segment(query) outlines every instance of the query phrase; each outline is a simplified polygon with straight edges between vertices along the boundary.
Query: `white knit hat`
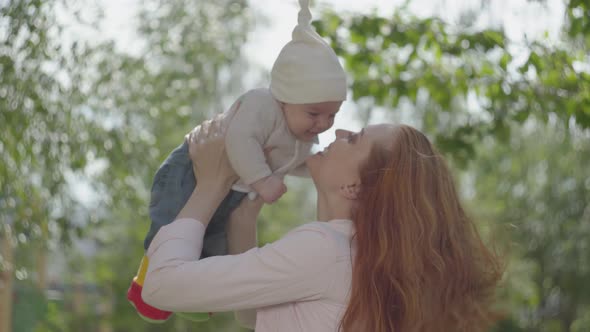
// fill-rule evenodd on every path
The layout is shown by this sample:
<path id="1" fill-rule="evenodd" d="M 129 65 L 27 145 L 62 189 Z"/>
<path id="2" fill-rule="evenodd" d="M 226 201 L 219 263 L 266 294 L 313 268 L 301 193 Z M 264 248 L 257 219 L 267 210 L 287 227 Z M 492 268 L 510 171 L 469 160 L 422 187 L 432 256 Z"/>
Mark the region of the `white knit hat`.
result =
<path id="1" fill-rule="evenodd" d="M 334 51 L 317 33 L 311 25 L 311 13 L 309 9 L 309 0 L 298 0 L 301 7 L 298 16 L 298 23 L 292 33 L 292 40 L 283 47 L 271 70 L 271 77 L 270 88 L 271 92 L 276 99 L 282 102 L 294 104 L 313 103 L 332 101 L 342 101 L 346 99 L 347 90 L 346 75 Z"/>

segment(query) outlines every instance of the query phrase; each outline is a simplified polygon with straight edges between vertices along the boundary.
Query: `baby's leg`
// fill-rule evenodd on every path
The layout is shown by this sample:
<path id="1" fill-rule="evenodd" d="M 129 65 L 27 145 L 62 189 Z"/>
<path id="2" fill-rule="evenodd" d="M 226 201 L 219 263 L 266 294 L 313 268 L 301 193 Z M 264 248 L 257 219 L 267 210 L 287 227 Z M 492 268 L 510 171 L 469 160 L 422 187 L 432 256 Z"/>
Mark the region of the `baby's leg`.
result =
<path id="1" fill-rule="evenodd" d="M 174 150 L 163 163 L 156 173 L 151 190 L 151 196 L 149 209 L 149 213 L 151 221 L 150 229 L 144 240 L 144 248 L 147 250 L 153 238 L 161 227 L 170 224 L 176 217 L 192 193 L 196 185 L 196 181 L 193 172 L 192 163 L 188 151 L 188 144 L 185 142 Z"/>

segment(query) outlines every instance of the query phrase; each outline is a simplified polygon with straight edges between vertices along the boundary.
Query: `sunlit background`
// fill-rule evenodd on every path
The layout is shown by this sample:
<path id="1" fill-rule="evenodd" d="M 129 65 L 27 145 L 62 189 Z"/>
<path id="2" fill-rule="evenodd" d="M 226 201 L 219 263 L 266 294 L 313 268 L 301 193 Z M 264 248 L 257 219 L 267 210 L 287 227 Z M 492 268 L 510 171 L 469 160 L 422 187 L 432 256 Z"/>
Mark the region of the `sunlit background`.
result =
<path id="1" fill-rule="evenodd" d="M 147 209 L 152 176 L 162 161 L 192 127 L 229 106 L 235 98 L 248 89 L 268 85 L 268 73 L 281 47 L 289 40 L 299 9 L 296 0 L 227 0 L 205 1 L 173 0 L 0 0 L 0 331 L 241 331 L 230 314 L 216 314 L 209 322 L 198 324 L 175 317 L 161 326 L 142 322 L 124 296 L 143 253 L 143 238 L 149 225 Z M 314 26 L 334 47 L 349 75 L 349 96 L 331 129 L 320 136 L 320 148 L 332 142 L 335 128 L 359 129 L 367 124 L 380 122 L 409 123 L 424 131 L 450 161 L 465 202 L 487 241 L 503 253 L 508 268 L 497 300 L 506 317 L 494 327 L 494 331 L 590 332 L 590 130 L 590 5 L 587 0 L 356 0 L 313 1 Z M 315 218 L 315 196 L 310 180 L 288 179 L 289 192 L 274 206 L 265 206 L 259 219 L 259 245 L 275 240 L 291 228 Z"/>

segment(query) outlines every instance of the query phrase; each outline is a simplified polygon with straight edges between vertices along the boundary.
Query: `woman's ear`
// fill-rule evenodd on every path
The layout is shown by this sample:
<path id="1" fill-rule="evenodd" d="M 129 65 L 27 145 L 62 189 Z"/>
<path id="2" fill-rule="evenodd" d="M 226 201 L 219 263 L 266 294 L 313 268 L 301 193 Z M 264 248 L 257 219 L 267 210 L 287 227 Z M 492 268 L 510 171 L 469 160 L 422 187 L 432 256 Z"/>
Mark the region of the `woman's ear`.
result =
<path id="1" fill-rule="evenodd" d="M 354 183 L 352 184 L 346 185 L 342 185 L 339 190 L 342 196 L 349 200 L 357 200 L 360 192 L 360 183 Z"/>

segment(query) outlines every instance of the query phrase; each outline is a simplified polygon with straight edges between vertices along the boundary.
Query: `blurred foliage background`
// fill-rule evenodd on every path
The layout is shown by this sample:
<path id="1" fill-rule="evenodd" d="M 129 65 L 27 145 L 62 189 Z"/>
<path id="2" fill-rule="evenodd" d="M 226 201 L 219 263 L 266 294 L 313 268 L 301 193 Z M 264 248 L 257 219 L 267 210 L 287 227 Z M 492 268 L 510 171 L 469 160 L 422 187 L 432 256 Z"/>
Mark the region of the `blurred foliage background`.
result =
<path id="1" fill-rule="evenodd" d="M 257 22 L 250 4 L 244 0 L 186 1 L 142 0 L 136 23 L 143 50 L 133 55 L 119 51 L 112 40 L 90 40 L 68 35 L 62 17 L 90 29 L 99 29 L 103 17 L 99 1 L 51 0 L 0 0 L 0 331 L 240 331 L 230 314 L 218 314 L 207 324 L 194 324 L 175 318 L 162 325 L 149 325 L 140 320 L 124 297 L 143 251 L 142 240 L 148 227 L 147 202 L 153 172 L 186 131 L 210 115 L 222 111 L 244 88 L 244 76 L 252 70 L 240 51 Z M 313 24 L 342 58 L 351 79 L 351 99 L 359 110 L 358 122 L 362 124 L 385 120 L 412 124 L 427 133 L 450 160 L 469 210 L 475 216 L 486 239 L 506 254 L 507 274 L 499 294 L 499 305 L 507 315 L 493 331 L 590 332 L 590 55 L 590 3 L 586 0 L 564 0 L 563 24 L 558 42 L 545 38 L 511 42 L 501 27 L 476 28 L 474 22 L 494 0 L 480 0 L 481 11 L 468 13 L 460 24 L 450 24 L 437 17 L 418 18 L 407 9 L 409 1 L 391 15 L 340 13 L 326 8 Z M 310 181 L 289 181 L 290 192 L 277 204 L 265 207 L 259 220 L 260 244 L 272 241 L 291 228 L 314 218 L 314 194 Z"/>

